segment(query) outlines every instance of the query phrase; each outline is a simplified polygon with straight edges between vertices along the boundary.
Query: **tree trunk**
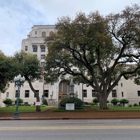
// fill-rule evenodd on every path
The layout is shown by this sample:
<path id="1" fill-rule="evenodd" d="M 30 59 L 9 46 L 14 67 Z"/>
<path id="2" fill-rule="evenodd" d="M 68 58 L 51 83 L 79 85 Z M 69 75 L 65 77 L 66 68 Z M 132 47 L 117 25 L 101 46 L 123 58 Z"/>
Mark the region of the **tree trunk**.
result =
<path id="1" fill-rule="evenodd" d="M 107 98 L 105 93 L 103 92 L 104 93 L 100 93 L 100 100 L 99 98 L 100 108 L 102 110 L 108 110 L 107 102 Z"/>
<path id="2" fill-rule="evenodd" d="M 41 110 L 40 106 L 36 106 L 36 112 L 40 112 Z"/>
<path id="3" fill-rule="evenodd" d="M 40 112 L 41 110 L 41 109 L 40 105 L 36 105 L 36 112 Z M 36 101 L 39 102 L 40 102 L 39 94 L 37 92 L 36 94 Z"/>
<path id="4" fill-rule="evenodd" d="M 31 89 L 34 93 L 36 98 L 36 102 L 40 102 L 39 94 L 37 93 L 36 92 L 32 84 L 31 79 L 29 79 L 25 74 L 25 77 L 28 82 Z M 41 111 L 41 109 L 40 105 L 36 105 L 36 111 L 39 112 Z"/>

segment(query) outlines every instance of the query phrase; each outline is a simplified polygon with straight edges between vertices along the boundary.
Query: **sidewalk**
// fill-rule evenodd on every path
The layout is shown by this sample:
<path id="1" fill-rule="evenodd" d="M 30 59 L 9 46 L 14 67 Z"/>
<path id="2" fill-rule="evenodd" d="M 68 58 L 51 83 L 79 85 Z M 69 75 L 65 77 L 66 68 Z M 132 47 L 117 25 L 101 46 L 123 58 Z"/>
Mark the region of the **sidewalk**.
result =
<path id="1" fill-rule="evenodd" d="M 87 108 L 87 111 L 83 112 L 53 112 L 53 109 L 52 109 L 42 112 L 19 113 L 19 118 L 17 119 L 14 118 L 14 113 L 0 113 L 0 120 L 60 120 L 77 119 L 140 119 L 140 111 L 100 111 L 94 110 L 90 108 Z"/>

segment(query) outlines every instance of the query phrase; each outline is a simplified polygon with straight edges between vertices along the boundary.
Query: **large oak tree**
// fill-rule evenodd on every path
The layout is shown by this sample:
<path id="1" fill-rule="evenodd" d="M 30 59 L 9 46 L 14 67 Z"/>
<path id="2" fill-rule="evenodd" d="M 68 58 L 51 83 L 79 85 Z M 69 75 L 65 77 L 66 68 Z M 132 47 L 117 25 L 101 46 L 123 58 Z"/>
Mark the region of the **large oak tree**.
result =
<path id="1" fill-rule="evenodd" d="M 113 89 L 118 83 L 121 78 L 129 79 L 130 77 L 134 76 L 138 69 L 140 69 L 140 7 L 136 4 L 126 8 L 118 14 L 110 14 L 106 16 L 102 16 L 97 12 L 91 12 L 88 16 L 84 13 L 78 13 L 74 19 L 67 17 L 63 17 L 57 20 L 56 28 L 57 32 L 51 34 L 45 40 L 48 46 L 48 54 L 46 58 L 46 63 L 45 72 L 46 70 L 45 78 L 46 82 L 50 83 L 56 82 L 59 77 L 63 75 L 69 74 L 74 76 L 74 78 L 77 82 L 81 82 L 86 84 L 90 86 L 95 89 L 97 93 L 97 97 L 100 103 L 100 109 L 107 109 L 107 100 L 108 96 Z M 77 68 L 77 71 L 73 71 L 73 68 Z"/>

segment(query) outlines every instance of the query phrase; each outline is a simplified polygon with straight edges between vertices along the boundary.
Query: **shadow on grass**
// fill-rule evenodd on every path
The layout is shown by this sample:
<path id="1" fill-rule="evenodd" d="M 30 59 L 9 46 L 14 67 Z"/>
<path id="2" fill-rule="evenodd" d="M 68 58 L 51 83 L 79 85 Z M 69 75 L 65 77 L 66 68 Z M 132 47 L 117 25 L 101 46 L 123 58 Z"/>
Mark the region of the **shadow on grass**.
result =
<path id="1" fill-rule="evenodd" d="M 36 112 L 36 106 L 19 106 L 18 109 L 19 112 Z M 12 106 L 10 107 L 4 107 L 0 108 L 0 113 L 14 113 L 16 109 L 16 106 Z M 48 106 L 41 106 L 41 112 L 48 110 L 54 107 Z"/>
<path id="2" fill-rule="evenodd" d="M 93 109 L 99 111 L 140 111 L 140 107 L 139 106 L 127 107 L 117 106 L 113 106 L 109 105 L 108 108 L 108 110 L 103 110 L 99 109 L 99 108 L 98 104 L 97 106 L 89 106 Z"/>

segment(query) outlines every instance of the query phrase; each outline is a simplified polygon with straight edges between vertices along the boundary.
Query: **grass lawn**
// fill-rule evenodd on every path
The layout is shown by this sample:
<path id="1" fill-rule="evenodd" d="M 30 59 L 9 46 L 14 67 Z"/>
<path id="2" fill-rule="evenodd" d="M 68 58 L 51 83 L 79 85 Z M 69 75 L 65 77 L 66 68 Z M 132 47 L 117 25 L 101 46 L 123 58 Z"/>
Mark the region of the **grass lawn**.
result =
<path id="1" fill-rule="evenodd" d="M 117 107 L 112 106 L 108 106 L 109 108 L 109 110 L 114 111 L 140 111 L 140 106 L 137 106 L 133 107 L 135 106 L 131 107 L 127 107 L 115 106 Z M 99 110 L 99 106 L 91 106 L 92 110 L 93 109 Z"/>
<path id="2" fill-rule="evenodd" d="M 36 110 L 36 106 L 19 106 L 18 109 L 19 112 L 35 112 Z M 11 106 L 13 107 L 4 107 L 0 108 L 0 113 L 14 113 L 16 109 L 16 106 Z M 49 109 L 53 107 L 49 106 L 41 106 L 41 111 L 44 111 Z"/>

